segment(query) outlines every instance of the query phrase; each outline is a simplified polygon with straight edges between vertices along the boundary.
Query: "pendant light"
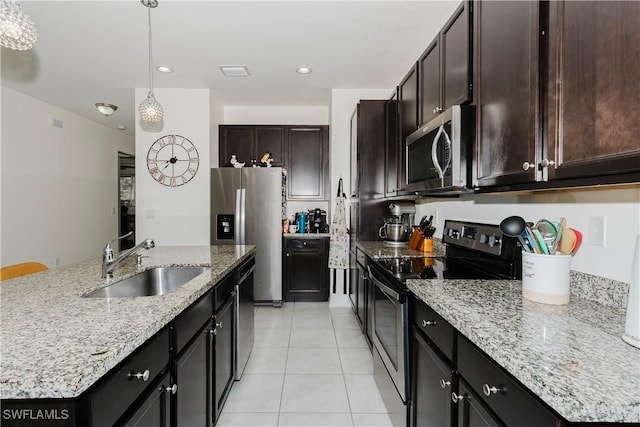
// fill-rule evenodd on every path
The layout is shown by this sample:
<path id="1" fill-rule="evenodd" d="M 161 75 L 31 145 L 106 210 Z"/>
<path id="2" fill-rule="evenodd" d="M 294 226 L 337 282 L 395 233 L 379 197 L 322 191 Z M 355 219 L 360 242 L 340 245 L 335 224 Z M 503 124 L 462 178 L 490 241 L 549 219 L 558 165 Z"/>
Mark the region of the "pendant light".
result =
<path id="1" fill-rule="evenodd" d="M 33 48 L 37 38 L 37 30 L 33 21 L 28 15 L 24 13 L 20 5 L 14 0 L 1 0 L 0 9 L 0 45 L 11 49 L 20 51 L 29 50 Z"/>
<path id="2" fill-rule="evenodd" d="M 152 48 L 151 12 L 151 8 L 154 8 L 158 6 L 158 0 L 140 0 L 143 5 L 148 8 L 149 47 L 149 91 L 146 99 L 140 104 L 138 109 L 141 120 L 147 122 L 159 122 L 163 120 L 164 111 L 162 106 L 155 98 L 153 92 L 153 71 Z"/>

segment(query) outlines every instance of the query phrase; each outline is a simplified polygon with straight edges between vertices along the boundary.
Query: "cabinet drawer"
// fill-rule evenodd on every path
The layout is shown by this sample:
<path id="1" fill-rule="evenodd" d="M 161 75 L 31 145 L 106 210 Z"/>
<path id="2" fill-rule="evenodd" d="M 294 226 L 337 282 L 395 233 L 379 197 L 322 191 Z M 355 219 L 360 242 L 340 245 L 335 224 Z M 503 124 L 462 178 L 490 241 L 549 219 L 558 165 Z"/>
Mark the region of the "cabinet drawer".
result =
<path id="1" fill-rule="evenodd" d="M 487 406 L 492 409 L 501 420 L 508 426 L 530 427 L 554 427 L 560 422 L 528 389 L 516 382 L 514 378 L 465 338 L 458 334 L 458 370 L 460 374 L 468 383 L 476 394 L 481 397 Z"/>
<path id="2" fill-rule="evenodd" d="M 209 291 L 203 296 L 189 307 L 181 314 L 177 318 L 175 322 L 176 346 L 176 354 L 179 354 L 187 343 L 191 340 L 207 321 L 212 317 L 214 312 L 213 305 L 213 292 Z"/>
<path id="3" fill-rule="evenodd" d="M 228 275 L 216 285 L 215 290 L 215 310 L 213 311 L 218 311 L 223 304 L 233 295 L 236 282 L 234 279 L 234 272 Z"/>
<path id="4" fill-rule="evenodd" d="M 91 408 L 92 426 L 111 426 L 167 366 L 169 359 L 169 329 L 165 329 L 145 343 L 133 354 L 106 376 L 91 394 L 90 401 Z M 142 378 L 135 378 L 133 374 L 143 374 L 149 371 L 147 381 Z"/>
<path id="5" fill-rule="evenodd" d="M 323 246 L 323 238 L 307 238 L 309 239 L 301 238 L 287 238 L 286 241 L 286 249 L 321 249 Z"/>
<path id="6" fill-rule="evenodd" d="M 422 331 L 450 361 L 454 361 L 455 330 L 450 324 L 430 307 L 415 297 L 412 297 L 413 304 L 412 317 L 412 321 L 420 331 Z"/>

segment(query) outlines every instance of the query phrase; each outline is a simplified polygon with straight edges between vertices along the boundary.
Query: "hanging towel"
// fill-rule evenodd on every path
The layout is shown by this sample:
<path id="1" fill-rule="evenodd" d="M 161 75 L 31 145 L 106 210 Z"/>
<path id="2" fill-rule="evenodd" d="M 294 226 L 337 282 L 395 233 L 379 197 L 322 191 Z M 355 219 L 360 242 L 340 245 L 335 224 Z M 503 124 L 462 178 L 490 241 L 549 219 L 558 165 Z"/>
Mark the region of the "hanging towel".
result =
<path id="1" fill-rule="evenodd" d="M 336 205 L 333 216 L 330 229 L 330 242 L 328 267 L 331 269 L 349 269 L 349 236 L 346 224 L 345 205 L 345 196 L 342 189 L 343 183 L 341 177 L 338 186 L 338 192 L 336 201 Z"/>

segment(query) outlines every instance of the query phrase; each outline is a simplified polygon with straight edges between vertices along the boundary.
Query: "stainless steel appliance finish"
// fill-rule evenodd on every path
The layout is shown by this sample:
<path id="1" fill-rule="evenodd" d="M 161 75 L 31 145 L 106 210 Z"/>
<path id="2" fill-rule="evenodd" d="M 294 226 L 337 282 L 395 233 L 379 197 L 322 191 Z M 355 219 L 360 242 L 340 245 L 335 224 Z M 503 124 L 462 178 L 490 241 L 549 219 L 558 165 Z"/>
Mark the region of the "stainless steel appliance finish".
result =
<path id="1" fill-rule="evenodd" d="M 282 210 L 282 168 L 215 168 L 211 170 L 211 244 L 223 244 L 236 245 L 249 244 L 257 246 L 254 286 L 254 297 L 256 302 L 267 302 L 279 307 L 282 302 L 282 268 L 281 264 L 282 244 L 281 228 Z"/>
<path id="2" fill-rule="evenodd" d="M 256 259 L 252 258 L 245 262 L 238 268 L 235 283 L 235 293 L 234 300 L 235 308 L 234 312 L 235 316 L 234 361 L 234 380 L 240 380 L 252 350 L 254 343 L 254 282 L 255 260 Z"/>
<path id="3" fill-rule="evenodd" d="M 474 120 L 473 107 L 466 105 L 456 105 L 451 107 L 431 121 L 408 136 L 406 140 L 406 175 L 408 191 L 422 194 L 435 193 L 458 193 L 470 191 L 471 179 L 471 166 L 472 140 L 474 133 Z"/>

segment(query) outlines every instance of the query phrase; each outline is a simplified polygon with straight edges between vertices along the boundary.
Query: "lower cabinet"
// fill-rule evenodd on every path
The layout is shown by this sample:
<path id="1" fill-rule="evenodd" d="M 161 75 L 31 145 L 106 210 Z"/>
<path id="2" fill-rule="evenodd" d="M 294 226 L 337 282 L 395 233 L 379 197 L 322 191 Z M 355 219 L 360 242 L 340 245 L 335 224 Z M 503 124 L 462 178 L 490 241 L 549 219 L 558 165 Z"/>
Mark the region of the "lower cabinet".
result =
<path id="1" fill-rule="evenodd" d="M 176 393 L 177 387 L 171 386 L 169 373 L 167 372 L 158 380 L 156 385 L 138 407 L 129 419 L 124 423 L 124 427 L 170 427 L 170 406 L 169 402 L 171 393 Z"/>
<path id="2" fill-rule="evenodd" d="M 233 362 L 233 353 L 234 349 L 233 342 L 233 318 L 233 297 L 231 297 L 221 308 L 217 310 L 214 319 L 215 326 L 213 330 L 214 358 L 213 369 L 214 367 L 213 392 L 213 408 L 215 420 L 218 419 L 227 396 L 230 390 L 234 379 Z"/>
<path id="3" fill-rule="evenodd" d="M 211 349 L 209 345 L 210 328 L 208 323 L 196 336 L 194 340 L 175 361 L 175 377 L 178 391 L 175 395 L 175 417 L 177 426 L 199 426 L 206 427 L 210 425 L 211 415 L 211 406 L 208 401 L 208 389 L 210 381 L 210 369 L 209 362 Z"/>
<path id="4" fill-rule="evenodd" d="M 308 238 L 286 237 L 283 244 L 284 252 L 283 270 L 284 290 L 284 300 L 289 301 L 327 301 L 329 297 L 329 278 L 328 259 L 329 241 L 328 237 L 318 238 Z"/>
<path id="5" fill-rule="evenodd" d="M 453 425 L 460 427 L 504 427 L 504 425 L 493 416 L 485 407 L 482 403 L 481 399 L 475 395 L 465 381 L 460 380 L 459 385 L 459 393 L 452 397 L 457 402 L 458 410 L 458 423 Z"/>
<path id="6" fill-rule="evenodd" d="M 454 369 L 441 357 L 437 354 L 433 347 L 422 335 L 418 328 L 414 326 L 412 330 L 412 347 L 411 364 L 412 368 L 411 379 L 411 392 L 412 400 L 410 422 L 411 427 L 442 426 L 451 426 L 456 425 L 457 416 L 451 397 L 457 387 L 457 379 Z"/>

